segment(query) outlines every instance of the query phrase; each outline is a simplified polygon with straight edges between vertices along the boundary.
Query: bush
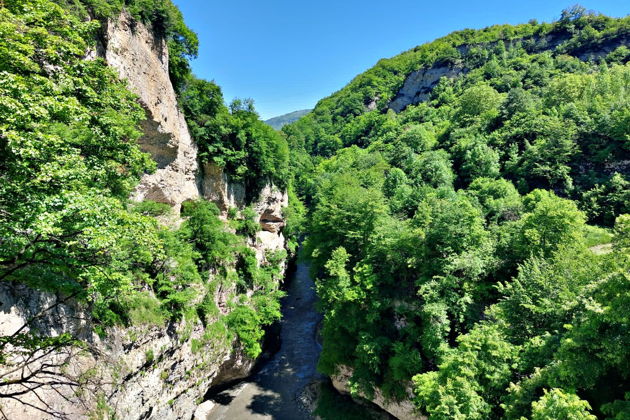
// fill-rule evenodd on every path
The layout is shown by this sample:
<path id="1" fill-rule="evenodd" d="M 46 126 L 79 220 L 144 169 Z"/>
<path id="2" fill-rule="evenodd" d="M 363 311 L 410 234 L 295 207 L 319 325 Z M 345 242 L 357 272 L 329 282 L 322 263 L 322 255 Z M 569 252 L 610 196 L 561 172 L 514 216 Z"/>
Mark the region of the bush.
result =
<path id="1" fill-rule="evenodd" d="M 255 238 L 257 233 L 260 229 L 260 225 L 257 221 L 258 215 L 252 207 L 247 207 L 241 211 L 241 216 L 235 224 L 236 232 L 241 235 L 245 235 L 251 238 Z"/>
<path id="2" fill-rule="evenodd" d="M 231 331 L 237 334 L 239 341 L 243 347 L 244 353 L 249 357 L 253 359 L 257 357 L 262 351 L 260 343 L 264 335 L 264 331 L 261 327 L 260 317 L 255 310 L 247 306 L 237 306 L 227 317 L 227 324 Z"/>
<path id="3" fill-rule="evenodd" d="M 170 205 L 149 200 L 144 200 L 144 201 L 132 204 L 131 209 L 134 212 L 141 214 L 145 216 L 157 217 L 169 214 L 172 210 Z"/>
<path id="4" fill-rule="evenodd" d="M 145 292 L 133 293 L 128 299 L 126 303 L 130 321 L 132 325 L 153 325 L 158 326 L 163 325 L 166 319 L 165 315 L 161 307 L 158 299 L 151 295 Z"/>

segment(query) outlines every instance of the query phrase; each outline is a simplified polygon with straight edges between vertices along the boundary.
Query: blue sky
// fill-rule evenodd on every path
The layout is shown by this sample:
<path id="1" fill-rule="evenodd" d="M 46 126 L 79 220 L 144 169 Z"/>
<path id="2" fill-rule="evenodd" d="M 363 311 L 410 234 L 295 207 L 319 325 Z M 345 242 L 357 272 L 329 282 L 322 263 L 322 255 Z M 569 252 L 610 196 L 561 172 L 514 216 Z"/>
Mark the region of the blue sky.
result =
<path id="1" fill-rule="evenodd" d="M 216 82 L 222 87 L 226 102 L 236 97 L 254 99 L 259 114 L 265 119 L 299 109 L 312 108 L 318 100 L 340 89 L 354 77 L 372 66 L 381 58 L 390 57 L 415 46 L 464 28 L 478 28 L 501 23 L 523 23 L 534 17 L 540 21 L 553 21 L 562 10 L 578 0 L 431 0 L 332 0 L 306 1 L 270 0 L 265 1 L 245 0 L 214 1 L 194 0 L 175 0 L 190 27 L 199 34 L 200 44 L 199 57 L 192 64 L 195 75 Z M 630 2 L 626 0 L 584 0 L 579 3 L 586 7 L 611 16 L 624 16 L 630 13 Z"/>

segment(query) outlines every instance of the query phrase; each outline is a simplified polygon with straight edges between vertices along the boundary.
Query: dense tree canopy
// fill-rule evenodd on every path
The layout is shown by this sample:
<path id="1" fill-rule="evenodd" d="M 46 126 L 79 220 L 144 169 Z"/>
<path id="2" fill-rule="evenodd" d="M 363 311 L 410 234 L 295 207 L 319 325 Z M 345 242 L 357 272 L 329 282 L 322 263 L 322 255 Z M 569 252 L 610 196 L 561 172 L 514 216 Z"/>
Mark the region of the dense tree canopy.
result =
<path id="1" fill-rule="evenodd" d="M 237 336 L 248 356 L 258 356 L 264 326 L 279 318 L 279 266 L 286 254 L 266 255 L 267 264 L 259 265 L 249 246 L 259 227 L 252 220 L 251 211 L 235 212 L 226 226 L 215 205 L 202 200 L 184 203 L 180 223 L 163 222 L 176 218 L 168 205 L 153 202 L 131 203 L 128 198 L 143 173 L 155 170 L 155 162 L 138 148 L 139 122 L 146 117 L 136 98 L 102 59 L 85 60 L 87 49 L 95 46 L 100 21 L 84 17 L 109 18 L 125 7 L 134 16 L 168 39 L 173 65 L 196 52 L 196 36 L 185 27 L 180 12 L 170 1 L 90 2 L 59 2 L 63 7 L 48 0 L 6 0 L 0 8 L 0 281 L 24 284 L 78 300 L 90 311 L 99 334 L 112 324 L 163 324 L 170 321 L 201 322 L 208 328 L 203 337 L 206 343 L 229 343 Z M 218 126 L 220 133 L 216 140 L 222 149 L 207 158 L 217 160 L 226 155 L 228 170 L 244 177 L 248 184 L 286 178 L 287 142 L 260 121 L 252 109 L 235 106 L 229 114 L 217 85 L 192 78 L 186 62 L 171 75 L 189 115 L 192 132 Z M 0 360 L 7 361 L 6 344 L 26 343 L 32 349 L 77 344 L 72 336 L 54 341 L 32 330 L 26 335 L 4 337 L 0 344 Z M 232 291 L 223 314 L 215 304 L 215 291 L 220 287 Z"/>
<path id="2" fill-rule="evenodd" d="M 190 76 L 180 96 L 182 106 L 186 115 L 191 134 L 198 145 L 200 158 L 204 161 L 211 162 L 225 169 L 235 181 L 244 183 L 251 198 L 256 198 L 261 187 L 270 181 L 279 187 L 286 188 L 288 177 L 288 148 L 285 137 L 260 120 L 251 100 L 234 100 L 229 107 L 225 106 L 220 88 L 212 82 L 198 79 Z"/>
<path id="3" fill-rule="evenodd" d="M 578 7 L 565 10 L 557 22 L 459 31 L 379 63 L 280 133 L 261 123 L 250 100 L 236 100 L 227 106 L 218 85 L 193 77 L 187 59 L 197 53 L 197 39 L 171 1 L 137 0 L 4 0 L 0 9 L 0 279 L 75 298 L 91 311 L 98 332 L 104 334 L 107 326 L 200 321 L 206 330 L 196 345 L 230 343 L 237 337 L 248 357 L 261 353 L 262 328 L 280 317 L 278 278 L 285 252 L 267 255 L 261 266 L 250 246 L 258 229 L 252 209 L 232 210 L 223 221 L 216 206 L 204 200 L 184 202 L 181 215 L 173 215 L 169 206 L 152 202 L 132 203 L 127 199 L 142 174 L 155 169 L 155 163 L 138 148 L 139 124 L 145 114 L 136 99 L 101 59 L 83 59 L 99 34 L 99 22 L 125 10 L 169 41 L 171 76 L 202 163 L 218 165 L 254 199 L 268 181 L 289 190 L 286 234 L 308 233 L 304 246 L 311 259 L 324 319 L 320 371 L 333 375 L 342 365 L 352 368 L 351 390 L 370 396 L 376 386 L 390 399 L 412 398 L 419 411 L 437 419 L 556 419 L 629 418 L 630 412 L 630 94 L 629 18 L 616 19 L 589 13 Z M 391 104 L 410 72 L 429 69 L 446 74 L 416 101 L 399 110 Z M 46 347 L 77 344 L 72 336 L 44 337 L 35 333 L 0 339 L 0 363 L 7 361 L 6 343 Z M 216 290 L 231 290 L 221 309 L 215 301 Z"/>
<path id="4" fill-rule="evenodd" d="M 298 190 L 309 207 L 307 249 L 312 259 L 324 320 L 320 370 L 333 375 L 341 365 L 352 368 L 351 389 L 369 395 L 376 386 L 391 399 L 407 399 L 411 389 L 418 410 L 434 419 L 557 419 L 624 418 L 628 417 L 629 339 L 627 301 L 630 294 L 627 227 L 630 138 L 629 109 L 630 67 L 626 44 L 630 18 L 614 19 L 575 8 L 565 11 L 557 22 L 459 31 L 379 63 L 338 92 L 320 101 L 311 113 L 283 129 L 289 142 Z M 425 98 L 395 113 L 390 107 L 407 74 L 419 69 L 449 70 L 453 75 L 442 77 Z"/>

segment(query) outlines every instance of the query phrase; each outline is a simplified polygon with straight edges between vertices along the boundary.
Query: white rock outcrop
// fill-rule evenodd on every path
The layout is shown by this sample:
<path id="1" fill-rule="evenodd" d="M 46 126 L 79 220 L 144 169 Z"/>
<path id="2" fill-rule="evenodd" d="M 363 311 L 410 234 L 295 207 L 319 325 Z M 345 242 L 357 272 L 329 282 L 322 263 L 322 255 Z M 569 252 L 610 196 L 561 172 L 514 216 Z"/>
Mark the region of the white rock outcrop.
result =
<path id="1" fill-rule="evenodd" d="M 202 167 L 201 188 L 201 193 L 204 198 L 215 203 L 221 211 L 225 213 L 230 208 L 241 208 L 245 206 L 246 200 L 246 191 L 244 185 L 231 181 L 222 168 L 212 163 L 204 163 Z"/>
<path id="2" fill-rule="evenodd" d="M 193 420 L 209 420 L 210 418 L 210 413 L 214 407 L 215 405 L 212 401 L 208 400 L 199 405 L 195 411 L 193 416 Z"/>
<path id="3" fill-rule="evenodd" d="M 283 209 L 288 206 L 288 196 L 286 191 L 282 191 L 272 185 L 266 185 L 260 193 L 258 201 L 253 208 L 258 215 L 258 222 L 261 227 L 261 231 L 257 232 L 255 248 L 258 260 L 262 262 L 268 252 L 273 252 L 280 251 L 285 249 L 286 241 L 282 231 L 285 225 L 285 221 L 283 213 Z"/>
<path id="4" fill-rule="evenodd" d="M 402 87 L 399 91 L 394 99 L 389 103 L 389 108 L 399 113 L 409 105 L 414 105 L 428 100 L 433 89 L 442 77 L 454 78 L 463 73 L 464 69 L 460 67 L 447 65 L 440 65 L 427 68 L 423 68 L 409 74 L 406 78 Z"/>
<path id="5" fill-rule="evenodd" d="M 85 419 L 98 414 L 98 397 L 117 419 L 162 419 L 191 418 L 199 402 L 210 387 L 222 382 L 243 378 L 250 373 L 254 362 L 244 356 L 240 350 L 230 343 L 202 340 L 204 329 L 201 323 L 170 323 L 166 326 L 137 326 L 129 328 L 114 327 L 107 330 L 106 338 L 102 339 L 92 331 L 89 314 L 75 301 L 50 293 L 33 290 L 26 286 L 1 283 L 0 291 L 0 336 L 12 335 L 29 320 L 35 319 L 23 332 L 33 329 L 52 337 L 69 332 L 87 343 L 86 349 L 65 349 L 41 360 L 44 364 L 64 364 L 63 369 L 55 369 L 64 382 L 81 382 L 80 388 L 67 385 L 45 386 L 33 393 L 22 396 L 21 401 L 42 407 L 39 398 L 50 407 L 50 415 L 32 409 L 27 405 L 8 399 L 2 401 L 2 411 L 12 419 L 57 419 L 52 413 L 62 413 L 62 418 Z M 14 356 L 9 362 L 24 367 L 26 372 L 35 371 L 42 366 L 37 362 L 27 363 Z M 51 382 L 57 377 L 46 374 L 34 377 L 34 381 Z M 205 343 L 200 350 L 193 350 L 193 339 Z M 23 389 L 21 385 L 3 388 L 3 392 Z M 13 377 L 2 372 L 5 380 Z"/>
<path id="6" fill-rule="evenodd" d="M 144 25 L 135 21 L 127 12 L 122 12 L 118 19 L 109 21 L 106 27 L 104 45 L 101 53 L 108 64 L 119 72 L 120 77 L 127 80 L 129 88 L 140 97 L 140 101 L 145 110 L 147 118 L 142 124 L 143 135 L 139 141 L 142 150 L 150 154 L 157 164 L 157 170 L 152 174 L 145 174 L 132 196 L 137 202 L 146 199 L 169 204 L 178 209 L 182 202 L 199 196 L 197 181 L 198 170 L 197 155 L 197 148 L 192 140 L 183 114 L 178 108 L 176 95 L 169 77 L 168 64 L 168 48 L 165 39 L 154 34 Z"/>
<path id="7" fill-rule="evenodd" d="M 111 327 L 103 340 L 93 332 L 89 313 L 76 300 L 30 288 L 24 285 L 3 282 L 0 286 L 0 336 L 12 335 L 37 314 L 37 319 L 20 332 L 35 328 L 48 337 L 69 333 L 87 343 L 87 349 L 73 353 L 53 352 L 46 360 L 63 363 L 65 372 L 83 379 L 89 374 L 88 384 L 79 389 L 69 385 L 41 388 L 38 393 L 25 396 L 27 402 L 37 403 L 41 397 L 57 413 L 72 419 L 107 418 L 111 415 L 123 419 L 178 419 L 203 418 L 210 404 L 202 402 L 207 390 L 215 385 L 245 377 L 252 371 L 254 361 L 246 357 L 234 342 L 215 342 L 205 337 L 202 322 L 172 322 L 164 326 Z M 138 201 L 147 199 L 169 204 L 178 212 L 182 202 L 202 196 L 215 202 L 225 214 L 232 206 L 241 209 L 245 206 L 246 191 L 243 185 L 233 182 L 217 165 L 205 164 L 200 168 L 197 158 L 197 148 L 191 137 L 183 114 L 179 109 L 168 71 L 168 50 L 165 40 L 124 12 L 116 19 L 110 20 L 104 28 L 104 40 L 97 53 L 126 80 L 130 89 L 138 95 L 148 117 L 142 124 L 143 135 L 139 141 L 141 148 L 156 161 L 158 170 L 151 174 L 145 174 L 131 198 Z M 269 251 L 280 251 L 285 247 L 283 210 L 288 204 L 287 193 L 267 185 L 253 205 L 262 228 L 251 245 L 261 263 Z M 57 418 L 54 413 L 47 414 L 5 398 L 0 404 L 4 415 L 16 420 Z M 193 339 L 197 343 L 203 343 L 201 348 L 193 348 Z"/>

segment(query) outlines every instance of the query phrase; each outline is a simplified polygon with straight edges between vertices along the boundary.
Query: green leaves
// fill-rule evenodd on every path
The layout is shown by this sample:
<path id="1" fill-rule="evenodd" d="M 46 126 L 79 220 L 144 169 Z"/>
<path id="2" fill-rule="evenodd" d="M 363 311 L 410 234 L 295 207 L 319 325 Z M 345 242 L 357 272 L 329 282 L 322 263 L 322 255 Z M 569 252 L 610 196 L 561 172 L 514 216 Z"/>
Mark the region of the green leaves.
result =
<path id="1" fill-rule="evenodd" d="M 564 392 L 560 389 L 551 389 L 550 391 L 544 390 L 544 395 L 537 401 L 532 403 L 532 420 L 553 420 L 557 419 L 578 420 L 595 420 L 597 417 L 588 412 L 591 408 L 588 402 L 580 399 L 579 397 L 573 394 Z"/>
<path id="2" fill-rule="evenodd" d="M 187 80 L 192 75 L 188 59 L 197 57 L 198 48 L 198 37 L 191 29 L 187 27 L 180 11 L 172 1 L 144 0 L 60 0 L 56 3 L 61 4 L 64 8 L 83 21 L 93 19 L 103 21 L 107 19 L 116 19 L 120 13 L 124 10 L 134 18 L 148 26 L 159 36 L 163 36 L 168 43 L 169 55 L 169 72 L 171 80 L 176 92 L 180 92 Z M 92 29 L 97 27 L 98 23 L 94 21 Z M 86 33 L 86 40 L 92 35 Z"/>
<path id="3" fill-rule="evenodd" d="M 134 143 L 139 134 L 137 125 L 144 116 L 134 97 L 101 60 L 85 61 L 81 58 L 89 44 L 82 38 L 95 27 L 70 16 L 55 4 L 42 0 L 29 2 L 11 1 L 0 12 L 0 19 L 4 28 L 14 27 L 14 33 L 0 40 L 0 56 L 8 57 L 0 76 L 0 114 L 3 152 L 0 162 L 2 169 L 0 192 L 2 246 L 0 267 L 2 279 L 21 280 L 40 288 L 65 291 L 82 288 L 90 302 L 99 305 L 124 290 L 131 290 L 134 266 L 151 264 L 157 240 L 151 233 L 155 231 L 154 221 L 126 212 L 122 203 L 141 174 L 152 167 L 150 160 Z M 146 245 L 141 250 L 134 246 L 141 241 Z"/>
<path id="4" fill-rule="evenodd" d="M 257 357 L 263 351 L 260 344 L 265 332 L 260 327 L 262 321 L 259 314 L 253 309 L 247 306 L 238 306 L 228 315 L 227 322 L 228 327 L 238 335 L 240 341 L 243 346 L 246 355 L 253 359 Z"/>
<path id="5" fill-rule="evenodd" d="M 590 418 L 588 403 L 601 416 L 602 404 L 621 419 L 626 410 L 622 390 L 629 376 L 627 318 L 619 308 L 627 301 L 627 214 L 629 206 L 627 167 L 629 62 L 624 42 L 630 20 L 589 14 L 575 8 L 554 24 L 505 25 L 457 32 L 379 63 L 336 93 L 320 101 L 312 112 L 284 129 L 296 163 L 298 190 L 311 209 L 306 247 L 311 254 L 324 316 L 324 347 L 319 368 L 330 374 L 340 365 L 352 366 L 354 387 L 368 393 L 374 386 L 393 398 L 406 398 L 404 389 L 414 374 L 418 407 L 432 418 L 486 419 L 503 418 Z M 610 227 L 618 219 L 614 243 L 596 228 L 584 224 L 588 221 Z M 583 59 L 587 54 L 601 50 L 603 43 L 610 45 L 607 57 Z M 395 113 L 401 98 L 412 97 L 418 102 Z M 588 249 L 587 242 L 597 239 L 602 248 Z"/>
<path id="6" fill-rule="evenodd" d="M 525 206 L 530 208 L 530 212 L 525 214 L 520 223 L 520 230 L 517 240 L 517 246 L 520 251 L 521 255 L 535 255 L 540 254 L 548 257 L 563 244 L 571 244 L 582 240 L 582 232 L 585 218 L 573 201 L 559 198 L 547 191 L 535 190 L 524 198 Z"/>
<path id="7" fill-rule="evenodd" d="M 444 419 L 448 418 L 475 419 L 482 419 L 490 417 L 492 406 L 491 402 L 496 400 L 508 383 L 512 375 L 513 363 L 518 353 L 518 348 L 508 343 L 495 325 L 479 324 L 469 334 L 458 337 L 459 346 L 447 354 L 437 372 L 429 372 L 413 377 L 416 388 L 416 404 L 433 418 Z"/>
<path id="8" fill-rule="evenodd" d="M 249 200 L 256 199 L 260 190 L 269 181 L 282 188 L 287 187 L 288 174 L 288 147 L 285 139 L 278 133 L 259 119 L 253 108 L 253 102 L 237 100 L 230 106 L 230 110 L 224 105 L 221 90 L 216 84 L 190 76 L 187 80 L 180 95 L 182 104 L 191 133 L 199 147 L 202 160 L 213 163 L 223 168 L 234 180 L 245 184 Z"/>
<path id="9" fill-rule="evenodd" d="M 74 295 L 88 306 L 100 331 L 107 325 L 124 323 L 161 323 L 194 315 L 196 302 L 200 302 L 199 312 L 207 316 L 212 310 L 200 295 L 208 290 L 208 271 L 227 277 L 233 273 L 242 240 L 226 230 L 215 205 L 204 201 L 188 202 L 182 207 L 185 221 L 177 232 L 160 226 L 153 217 L 171 213 L 168 205 L 150 202 L 127 205 L 128 196 L 142 174 L 155 168 L 155 163 L 138 148 L 139 123 L 145 116 L 134 96 L 102 60 L 83 60 L 97 24 L 79 20 L 48 0 L 16 1 L 5 2 L 0 15 L 0 151 L 0 280 L 22 282 L 39 289 Z M 277 283 L 273 270 L 258 268 L 255 256 L 250 263 L 250 286 L 264 290 L 253 302 L 242 302 L 255 316 L 246 318 L 243 338 L 252 349 L 262 335 L 261 324 L 268 323 L 279 315 Z M 170 39 L 185 30 L 179 13 L 170 2 L 139 1 L 126 4 L 134 14 L 154 23 L 160 22 Z M 184 104 L 190 111 L 211 114 L 223 107 L 220 91 L 214 84 L 197 82 Z M 197 40 L 189 35 L 176 41 L 184 50 L 172 51 L 171 56 L 195 54 Z M 123 3 L 87 4 L 107 16 L 118 13 Z M 272 157 L 264 157 L 272 160 L 262 165 L 267 168 L 276 164 Z M 242 117 L 249 121 L 255 117 L 248 114 Z"/>

